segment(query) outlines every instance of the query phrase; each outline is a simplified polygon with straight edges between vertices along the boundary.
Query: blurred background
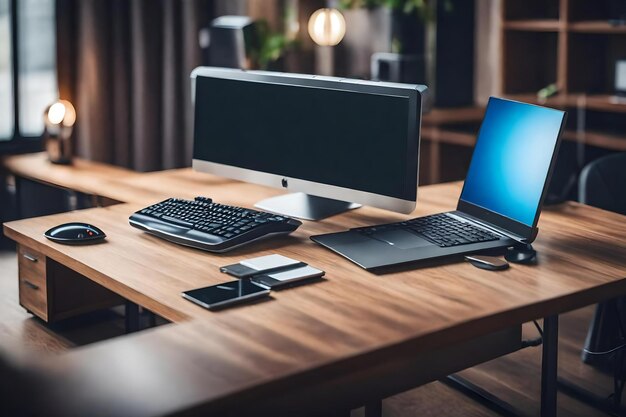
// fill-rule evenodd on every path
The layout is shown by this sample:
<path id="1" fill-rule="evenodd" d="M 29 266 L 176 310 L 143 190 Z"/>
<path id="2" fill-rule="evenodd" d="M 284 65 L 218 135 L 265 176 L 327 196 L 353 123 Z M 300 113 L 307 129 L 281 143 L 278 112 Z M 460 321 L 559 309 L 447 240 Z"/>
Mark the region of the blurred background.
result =
<path id="1" fill-rule="evenodd" d="M 191 160 L 192 114 L 188 76 L 198 64 L 426 84 L 430 88 L 433 110 L 423 118 L 419 181 L 424 184 L 463 179 L 488 96 L 497 95 L 569 110 L 569 122 L 551 192 L 552 199 L 577 198 L 577 176 L 585 164 L 606 154 L 626 150 L 626 106 L 621 96 L 626 92 L 626 2 L 619 0 L 530 0 L 522 2 L 514 0 L 137 0 L 0 0 L 0 139 L 4 153 L 37 149 L 44 129 L 43 111 L 58 98 L 71 101 L 79 114 L 72 134 L 78 156 L 145 171 L 188 166 Z"/>
<path id="2" fill-rule="evenodd" d="M 597 201 L 579 196 L 582 168 L 609 155 L 626 152 L 626 0 L 119 0 L 0 0 L 0 159 L 8 155 L 43 151 L 50 138 L 71 143 L 72 155 L 143 172 L 190 166 L 193 141 L 193 114 L 189 76 L 194 67 L 206 65 L 424 84 L 429 87 L 429 112 L 422 117 L 419 184 L 424 185 L 464 179 L 486 103 L 492 95 L 568 110 L 568 120 L 546 204 L 573 199 L 625 214 L 624 188 L 617 179 L 624 171 L 623 162 L 595 166 L 602 187 L 586 186 L 602 195 Z M 91 196 L 12 175 L 0 165 L 0 222 L 95 206 Z M 78 342 L 49 342 L 51 331 L 30 319 L 17 305 L 17 279 L 0 280 L 4 321 L 6 333 L 44 341 L 52 351 L 87 342 L 80 322 L 69 330 L 81 335 Z M 15 245 L 0 233 L 0 255 L 0 272 L 17 277 Z M 564 325 L 581 345 L 592 310 L 573 314 Z M 510 370 L 532 369 L 525 357 L 501 367 L 502 380 L 510 381 Z M 120 326 L 104 332 L 99 324 L 90 333 L 98 338 L 120 333 Z M 434 391 L 422 390 L 420 401 L 410 398 L 411 404 L 427 404 Z M 442 407 L 456 413 L 458 403 L 441 396 Z M 580 350 L 565 343 L 572 361 L 579 362 Z M 579 379 L 597 383 L 581 365 Z M 604 393 L 614 381 L 606 376 L 599 385 Z M 590 415 L 576 403 L 571 407 L 582 415 Z M 528 386 L 518 388 L 526 396 Z"/>

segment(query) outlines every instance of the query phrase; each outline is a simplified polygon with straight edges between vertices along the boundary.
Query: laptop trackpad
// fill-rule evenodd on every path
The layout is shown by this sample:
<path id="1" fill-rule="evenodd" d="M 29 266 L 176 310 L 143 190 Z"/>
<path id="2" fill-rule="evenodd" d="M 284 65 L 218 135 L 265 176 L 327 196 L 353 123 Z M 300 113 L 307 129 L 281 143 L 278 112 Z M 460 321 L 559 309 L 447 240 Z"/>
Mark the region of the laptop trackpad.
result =
<path id="1" fill-rule="evenodd" d="M 394 230 L 382 231 L 370 235 L 370 237 L 401 249 L 408 249 L 432 245 L 432 243 L 411 232 L 399 229 Z"/>

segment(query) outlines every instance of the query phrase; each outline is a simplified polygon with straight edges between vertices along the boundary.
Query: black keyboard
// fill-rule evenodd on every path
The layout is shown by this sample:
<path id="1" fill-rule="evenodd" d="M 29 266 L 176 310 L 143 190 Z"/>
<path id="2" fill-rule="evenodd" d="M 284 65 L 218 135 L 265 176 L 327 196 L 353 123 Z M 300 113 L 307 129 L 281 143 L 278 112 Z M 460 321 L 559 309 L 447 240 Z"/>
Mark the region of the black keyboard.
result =
<path id="1" fill-rule="evenodd" d="M 448 247 L 467 244 L 498 240 L 501 237 L 485 229 L 465 221 L 461 221 L 445 213 L 421 217 L 398 223 L 354 229 L 366 235 L 370 235 L 376 232 L 392 228 L 399 228 L 411 231 L 441 247 Z"/>
<path id="2" fill-rule="evenodd" d="M 194 201 L 172 198 L 150 206 L 134 213 L 129 219 L 129 223 L 135 227 L 164 239 L 175 243 L 213 252 L 223 252 L 267 236 L 281 234 L 287 234 L 297 229 L 303 223 L 294 219 L 265 212 L 245 208 L 214 203 L 210 198 L 202 197 L 196 197 Z"/>

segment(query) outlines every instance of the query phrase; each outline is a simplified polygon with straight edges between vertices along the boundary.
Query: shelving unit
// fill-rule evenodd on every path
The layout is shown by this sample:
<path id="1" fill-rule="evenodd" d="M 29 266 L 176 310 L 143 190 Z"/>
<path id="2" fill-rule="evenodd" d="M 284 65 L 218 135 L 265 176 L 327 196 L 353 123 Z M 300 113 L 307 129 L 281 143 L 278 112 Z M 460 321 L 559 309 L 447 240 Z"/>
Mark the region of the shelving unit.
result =
<path id="1" fill-rule="evenodd" d="M 503 4 L 501 28 L 502 42 L 502 93 L 509 98 L 570 110 L 570 117 L 564 139 L 619 152 L 626 150 L 626 123 L 607 123 L 605 113 L 621 114 L 626 112 L 626 101 L 618 100 L 612 95 L 615 63 L 616 59 L 626 59 L 626 25 L 615 25 L 611 24 L 611 0 L 531 0 L 523 2 L 516 0 L 504 0 Z M 542 102 L 537 97 L 537 91 L 554 82 L 560 91 L 558 95 Z M 585 112 L 585 130 L 580 132 L 580 109 Z"/>
<path id="2" fill-rule="evenodd" d="M 505 21 L 504 26 L 507 30 L 545 32 L 558 32 L 561 28 L 562 24 L 561 21 L 553 19 L 535 19 L 533 20 L 521 20 Z"/>
<path id="3" fill-rule="evenodd" d="M 475 141 L 477 129 L 484 114 L 484 108 L 477 106 L 456 108 L 434 109 L 422 119 L 420 155 L 420 184 L 424 185 L 455 180 L 464 178 Z"/>
<path id="4" fill-rule="evenodd" d="M 562 139 L 571 146 L 561 159 L 572 161 L 578 160 L 578 144 L 587 145 L 589 160 L 612 151 L 626 151 L 626 100 L 620 100 L 613 96 L 614 67 L 616 59 L 626 59 L 626 26 L 611 25 L 611 0 L 503 0 L 501 19 L 501 94 L 507 98 L 569 110 L 568 125 Z M 484 109 L 477 106 L 452 109 L 436 109 L 423 119 L 420 167 L 420 183 L 424 184 L 455 180 L 464 178 Z M 542 102 L 536 92 L 552 83 L 558 86 L 559 94 Z"/>

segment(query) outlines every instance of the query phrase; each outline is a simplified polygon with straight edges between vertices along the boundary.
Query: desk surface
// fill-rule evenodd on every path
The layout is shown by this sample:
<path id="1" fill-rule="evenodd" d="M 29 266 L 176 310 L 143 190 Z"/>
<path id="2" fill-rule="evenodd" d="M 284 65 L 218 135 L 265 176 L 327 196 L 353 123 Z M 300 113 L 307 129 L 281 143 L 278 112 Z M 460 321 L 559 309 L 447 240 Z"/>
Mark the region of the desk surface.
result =
<path id="1" fill-rule="evenodd" d="M 128 226 L 127 217 L 141 205 L 124 204 L 13 222 L 4 225 L 6 235 L 64 264 L 108 288 L 174 322 L 187 321 L 191 323 L 165 327 L 70 354 L 72 358 L 90 357 L 88 352 L 121 349 L 136 354 L 150 346 L 167 357 L 174 348 L 189 361 L 177 371 L 159 363 L 174 378 L 190 374 L 188 404 L 217 404 L 236 395 L 260 389 L 273 380 L 287 385 L 312 372 L 363 372 L 378 362 L 390 365 L 412 352 L 458 342 L 530 320 L 566 311 L 626 293 L 626 220 L 621 216 L 571 202 L 544 210 L 539 225 L 540 231 L 535 246 L 539 253 L 539 266 L 512 265 L 509 270 L 496 273 L 475 268 L 465 262 L 376 275 L 365 271 L 307 239 L 310 235 L 341 230 L 358 225 L 369 225 L 454 209 L 460 190 L 460 182 L 420 188 L 416 212 L 406 216 L 366 207 L 317 222 L 306 222 L 291 236 L 269 240 L 221 256 L 171 244 Z M 230 280 L 217 267 L 249 257 L 277 253 L 300 259 L 326 271 L 326 281 L 273 293 L 272 300 L 212 313 L 180 298 L 181 291 Z M 251 207 L 254 202 L 281 191 L 183 170 L 129 175 L 128 183 L 154 198 L 140 204 L 145 205 L 164 197 L 206 195 L 220 202 Z M 105 244 L 81 247 L 58 245 L 43 238 L 44 230 L 67 221 L 87 221 L 100 227 L 109 235 Z M 69 365 L 69 359 L 52 366 L 61 372 L 62 366 Z M 179 397 L 169 405 L 180 403 Z"/>

